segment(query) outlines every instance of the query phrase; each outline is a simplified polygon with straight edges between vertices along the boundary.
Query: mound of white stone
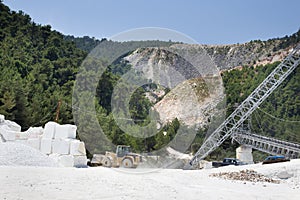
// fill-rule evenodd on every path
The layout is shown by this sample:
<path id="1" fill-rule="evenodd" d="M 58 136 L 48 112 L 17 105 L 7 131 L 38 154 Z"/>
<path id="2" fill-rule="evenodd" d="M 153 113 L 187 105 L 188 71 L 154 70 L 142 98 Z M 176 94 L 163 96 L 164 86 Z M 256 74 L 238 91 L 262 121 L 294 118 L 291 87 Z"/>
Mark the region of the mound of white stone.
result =
<path id="1" fill-rule="evenodd" d="M 59 166 L 58 162 L 48 156 L 37 150 L 28 146 L 21 144 L 20 144 L 13 142 L 5 142 L 0 144 L 0 166 L 31 166 L 52 167 L 57 167 Z"/>
<path id="2" fill-rule="evenodd" d="M 87 160 L 85 148 L 85 144 L 82 142 L 76 139 L 76 132 L 77 128 L 75 125 L 67 124 L 61 125 L 57 123 L 53 122 L 49 122 L 45 124 L 44 128 L 40 127 L 30 127 L 26 132 L 21 132 L 21 127 L 13 121 L 5 120 L 3 115 L 0 115 L 0 142 L 12 142 L 21 144 L 33 148 L 50 157 L 51 159 L 56 161 L 60 166 L 67 167 L 87 167 Z"/>

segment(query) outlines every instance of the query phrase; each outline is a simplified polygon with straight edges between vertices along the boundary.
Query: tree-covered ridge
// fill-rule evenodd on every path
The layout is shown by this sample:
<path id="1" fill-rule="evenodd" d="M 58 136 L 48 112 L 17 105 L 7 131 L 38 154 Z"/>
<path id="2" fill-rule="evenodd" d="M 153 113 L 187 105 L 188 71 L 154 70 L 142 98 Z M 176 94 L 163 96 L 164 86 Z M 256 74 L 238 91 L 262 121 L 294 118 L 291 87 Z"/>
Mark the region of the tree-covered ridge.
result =
<path id="1" fill-rule="evenodd" d="M 102 42 L 102 46 L 108 46 L 107 50 L 111 50 L 115 46 L 119 48 L 122 46 L 121 48 L 128 49 L 136 49 L 140 47 L 167 47 L 173 44 L 177 44 L 180 42 L 166 41 L 155 40 L 137 41 L 125 41 L 123 42 L 108 40 L 105 37 L 100 40 L 93 37 L 92 38 L 88 36 L 78 37 L 67 35 L 69 36 L 64 36 L 65 40 L 74 42 L 77 47 L 87 52 L 90 52 L 95 48 Z M 106 53 L 105 51 L 104 54 Z"/>
<path id="2" fill-rule="evenodd" d="M 65 41 L 63 35 L 57 31 L 53 31 L 49 25 L 45 26 L 39 25 L 31 21 L 29 15 L 25 14 L 21 11 L 18 12 L 12 11 L 2 3 L 0 3 L 0 86 L 0 113 L 5 114 L 8 119 L 11 119 L 22 125 L 23 128 L 27 128 L 32 125 L 42 125 L 47 121 L 52 119 L 55 114 L 55 109 L 57 104 L 60 99 L 70 104 L 73 84 L 79 66 L 86 54 L 86 53 L 79 49 L 71 42 Z M 60 122 L 72 122 L 72 114 L 70 108 L 65 106 L 61 108 Z"/>
<path id="3" fill-rule="evenodd" d="M 99 40 L 93 37 L 92 38 L 88 36 L 78 37 L 76 37 L 69 35 L 65 36 L 64 37 L 65 40 L 74 42 L 77 48 L 81 49 L 87 52 L 89 52 L 93 49 L 103 41 L 107 40 L 104 38 L 101 40 Z"/>

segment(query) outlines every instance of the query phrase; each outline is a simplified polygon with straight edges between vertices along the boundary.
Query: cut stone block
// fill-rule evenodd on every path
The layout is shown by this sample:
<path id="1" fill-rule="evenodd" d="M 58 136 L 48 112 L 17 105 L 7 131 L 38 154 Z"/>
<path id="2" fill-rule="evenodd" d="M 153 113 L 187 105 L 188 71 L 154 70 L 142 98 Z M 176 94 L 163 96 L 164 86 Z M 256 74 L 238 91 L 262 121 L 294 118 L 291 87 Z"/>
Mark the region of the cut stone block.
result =
<path id="1" fill-rule="evenodd" d="M 1 125 L 0 128 L 0 133 L 2 136 L 5 142 L 6 141 L 15 141 L 16 137 L 16 131 L 12 131 L 9 126 L 5 125 Z"/>
<path id="2" fill-rule="evenodd" d="M 76 137 L 76 133 L 77 127 L 74 125 L 67 124 L 63 125 L 61 125 L 57 124 L 55 130 L 55 139 L 62 138 L 68 138 L 75 139 Z"/>
<path id="3" fill-rule="evenodd" d="M 27 135 L 28 135 L 28 138 L 37 138 L 43 134 L 44 130 L 42 127 L 30 127 L 27 131 L 23 132 Z"/>
<path id="4" fill-rule="evenodd" d="M 52 142 L 52 153 L 55 153 L 64 155 L 69 154 L 70 150 L 70 139 L 54 139 Z"/>
<path id="5" fill-rule="evenodd" d="M 15 140 L 16 143 L 18 143 L 31 147 L 40 151 L 40 139 L 38 138 L 33 138 L 35 139 L 21 140 Z"/>
<path id="6" fill-rule="evenodd" d="M 5 116 L 0 114 L 0 123 L 4 123 L 5 119 Z"/>
<path id="7" fill-rule="evenodd" d="M 38 150 L 40 150 L 40 139 L 38 138 L 31 138 L 27 140 L 27 145 Z"/>
<path id="8" fill-rule="evenodd" d="M 74 167 L 87 167 L 87 157 L 85 156 L 74 156 Z"/>
<path id="9" fill-rule="evenodd" d="M 52 152 L 51 153 L 52 147 L 52 139 L 46 138 L 42 138 L 41 140 L 41 144 L 40 148 L 41 152 L 47 154 L 51 154 Z"/>
<path id="10" fill-rule="evenodd" d="M 54 138 L 55 130 L 57 123 L 55 122 L 47 122 L 45 125 L 43 134 L 43 138 L 47 138 L 51 139 Z"/>
<path id="11" fill-rule="evenodd" d="M 15 122 L 8 120 L 4 120 L 4 124 L 8 126 L 11 131 L 20 132 L 21 132 L 21 126 Z"/>
<path id="12" fill-rule="evenodd" d="M 58 158 L 58 162 L 61 167 L 73 167 L 74 165 L 74 157 L 71 155 L 60 155 Z"/>
<path id="13" fill-rule="evenodd" d="M 49 157 L 55 161 L 57 164 L 59 161 L 59 156 L 61 155 L 57 154 L 49 154 Z"/>
<path id="14" fill-rule="evenodd" d="M 82 155 L 86 155 L 86 151 L 84 142 L 82 142 L 78 140 L 71 140 L 70 145 L 70 154 L 73 155 L 79 156 Z"/>
<path id="15" fill-rule="evenodd" d="M 25 132 L 16 132 L 16 140 L 27 140 L 28 138 L 28 134 Z"/>

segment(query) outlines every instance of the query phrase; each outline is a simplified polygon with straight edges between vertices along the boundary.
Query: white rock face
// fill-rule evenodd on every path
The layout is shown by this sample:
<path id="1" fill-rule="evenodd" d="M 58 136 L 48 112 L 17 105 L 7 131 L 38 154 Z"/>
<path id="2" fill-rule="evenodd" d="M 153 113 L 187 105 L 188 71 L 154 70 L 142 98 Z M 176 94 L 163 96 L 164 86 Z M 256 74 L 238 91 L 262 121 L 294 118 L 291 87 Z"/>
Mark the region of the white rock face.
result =
<path id="1" fill-rule="evenodd" d="M 215 115 L 221 114 L 222 110 L 217 110 L 217 105 L 222 101 L 223 97 L 221 91 L 219 94 L 218 90 L 214 90 L 210 91 L 208 87 L 206 82 L 201 78 L 197 78 L 186 81 L 180 84 L 172 90 L 160 101 L 154 106 L 155 110 L 159 113 L 160 119 L 164 123 L 170 122 L 176 118 L 180 121 L 189 126 L 195 125 L 195 123 L 198 127 L 202 127 L 209 124 L 211 118 Z"/>
<path id="2" fill-rule="evenodd" d="M 199 45 L 188 45 L 181 44 L 177 45 L 172 45 L 170 49 L 152 48 L 144 48 L 138 49 L 126 57 L 124 59 L 130 62 L 135 70 L 141 74 L 147 79 L 158 85 L 171 90 L 167 95 L 164 94 L 158 98 L 157 92 L 165 90 L 158 89 L 155 91 L 148 91 L 145 96 L 151 101 L 156 103 L 154 107 L 155 111 L 159 113 L 160 121 L 165 124 L 177 118 L 181 122 L 189 126 L 196 125 L 199 129 L 210 123 L 210 120 L 216 116 L 221 116 L 223 111 L 222 110 L 224 106 L 217 107 L 224 98 L 223 87 L 221 78 L 217 69 L 211 60 Z M 175 52 L 181 49 L 189 52 L 186 56 L 194 61 L 192 64 Z M 197 51 L 197 57 L 195 54 Z"/>

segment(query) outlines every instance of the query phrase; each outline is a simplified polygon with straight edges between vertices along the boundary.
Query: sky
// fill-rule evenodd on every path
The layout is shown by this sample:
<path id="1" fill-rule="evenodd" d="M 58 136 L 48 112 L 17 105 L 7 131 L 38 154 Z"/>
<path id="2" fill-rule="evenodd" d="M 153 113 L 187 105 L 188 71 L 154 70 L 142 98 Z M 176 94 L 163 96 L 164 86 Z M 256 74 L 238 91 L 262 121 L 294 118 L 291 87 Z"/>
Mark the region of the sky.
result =
<path id="1" fill-rule="evenodd" d="M 8 5 L 11 9 L 17 11 L 21 10 L 30 15 L 34 22 L 44 25 L 49 24 L 55 30 L 67 35 L 82 36 L 88 36 L 100 39 L 105 38 L 109 39 L 118 34 L 134 29 L 146 27 L 157 27 L 169 30 L 173 30 L 186 36 L 196 42 L 202 44 L 225 44 L 242 43 L 257 39 L 264 40 L 291 35 L 300 29 L 300 0 L 80 0 L 3 0 L 4 4 Z M 174 41 L 177 38 L 168 38 Z"/>

